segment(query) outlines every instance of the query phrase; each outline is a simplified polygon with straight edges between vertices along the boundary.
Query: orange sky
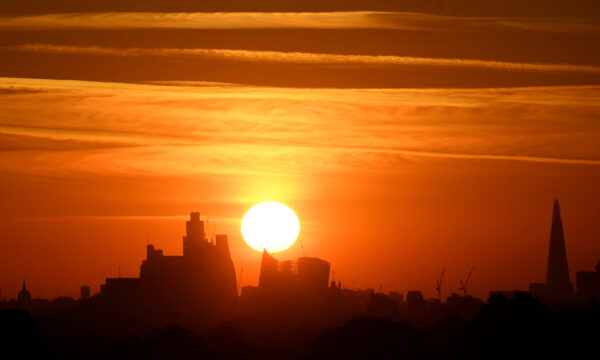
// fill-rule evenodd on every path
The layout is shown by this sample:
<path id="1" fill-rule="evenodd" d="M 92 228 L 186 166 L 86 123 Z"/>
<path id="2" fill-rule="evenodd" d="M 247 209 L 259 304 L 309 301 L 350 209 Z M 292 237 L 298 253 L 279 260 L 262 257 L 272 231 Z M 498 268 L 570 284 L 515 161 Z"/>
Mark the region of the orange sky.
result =
<path id="1" fill-rule="evenodd" d="M 447 267 L 445 292 L 458 291 L 459 281 L 475 265 L 470 292 L 484 298 L 489 290 L 527 288 L 530 282 L 544 279 L 553 198 L 561 199 L 570 270 L 591 269 L 600 257 L 600 201 L 600 61 L 598 43 L 600 32 L 593 10 L 586 15 L 564 11 L 563 17 L 516 7 L 509 13 L 462 14 L 459 10 L 385 8 L 383 1 L 374 6 L 357 11 L 271 13 L 260 7 L 252 13 L 182 13 L 181 8 L 122 9 L 110 4 L 91 13 L 62 14 L 43 8 L 0 17 L 0 284 L 3 297 L 14 297 L 25 278 L 34 297 L 77 296 L 79 285 L 90 284 L 95 292 L 105 276 L 116 276 L 119 265 L 124 276 L 137 276 L 147 239 L 170 254 L 180 254 L 187 213 L 196 210 L 209 217 L 210 233 L 229 233 L 235 270 L 244 269 L 243 285 L 257 283 L 260 255 L 244 244 L 238 227 L 245 211 L 255 202 L 273 200 L 286 203 L 296 211 L 302 224 L 300 238 L 308 255 L 327 259 L 346 286 L 405 292 L 417 288 L 432 297 L 441 268 Z M 285 259 L 301 256 L 300 242 L 276 257 Z"/>

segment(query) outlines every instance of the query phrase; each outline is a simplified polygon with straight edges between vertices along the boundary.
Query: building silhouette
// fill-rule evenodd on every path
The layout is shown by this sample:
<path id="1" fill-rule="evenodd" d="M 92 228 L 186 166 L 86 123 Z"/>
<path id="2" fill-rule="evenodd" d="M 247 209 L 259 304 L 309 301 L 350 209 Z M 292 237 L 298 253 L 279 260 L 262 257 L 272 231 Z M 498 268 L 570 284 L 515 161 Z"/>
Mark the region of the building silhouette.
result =
<path id="1" fill-rule="evenodd" d="M 18 294 L 17 299 L 18 305 L 23 306 L 28 305 L 31 301 L 31 296 L 29 291 L 27 290 L 25 281 L 23 281 L 21 290 Z"/>
<path id="2" fill-rule="evenodd" d="M 122 277 L 106 278 L 99 294 L 91 297 L 89 286 L 81 286 L 81 301 L 64 297 L 51 300 L 32 299 L 25 282 L 17 299 L 0 303 L 0 309 L 25 309 L 35 316 L 59 313 L 67 308 L 69 321 L 82 322 L 89 329 L 105 333 L 138 334 L 146 330 L 174 323 L 197 327 L 211 326 L 226 320 L 255 325 L 268 332 L 283 328 L 292 329 L 289 325 L 304 323 L 319 327 L 336 326 L 353 317 L 367 316 L 405 322 L 422 330 L 451 318 L 460 321 L 470 321 L 478 316 L 485 304 L 482 300 L 466 295 L 453 294 L 445 299 L 425 299 L 422 292 L 417 290 L 408 291 L 405 295 L 395 292 L 387 294 L 370 289 L 347 288 L 330 276 L 331 266 L 327 260 L 311 257 L 301 257 L 295 260 L 279 260 L 264 250 L 262 257 L 258 285 L 244 287 L 238 299 L 236 276 L 226 235 L 218 235 L 212 240 L 206 236 L 205 225 L 198 212 L 192 212 L 186 224 L 186 232 L 182 239 L 183 254 L 176 256 L 166 255 L 152 244 L 147 244 L 145 258 L 141 263 L 139 277 Z M 569 275 L 559 203 L 555 200 L 553 213 L 548 257 L 547 278 L 545 283 L 531 285 L 531 293 L 546 303 L 583 303 L 600 300 L 600 262 L 593 272 L 577 272 L 577 297 L 575 297 Z M 489 297 L 500 301 L 522 301 L 523 293 L 518 291 L 492 291 Z"/>
<path id="3" fill-rule="evenodd" d="M 198 212 L 192 212 L 186 224 L 186 234 L 183 238 L 183 256 L 164 255 L 162 250 L 156 249 L 153 244 L 148 244 L 146 258 L 142 261 L 139 278 L 107 278 L 105 283 L 101 288 L 101 296 L 114 306 L 133 307 L 149 312 L 153 316 L 169 321 L 210 322 L 222 320 L 231 313 L 237 299 L 237 287 L 235 270 L 230 254 L 227 235 L 216 235 L 214 241 L 207 238 L 204 225 Z"/>
<path id="4" fill-rule="evenodd" d="M 84 285 L 80 287 L 80 299 L 83 300 L 87 300 L 90 298 L 91 292 L 90 286 Z"/>
<path id="5" fill-rule="evenodd" d="M 301 257 L 294 261 L 279 261 L 273 257 L 264 249 L 262 260 L 258 286 L 261 291 L 282 293 L 289 292 L 313 293 L 327 290 L 329 282 L 330 263 L 322 259 L 309 257 Z"/>
<path id="6" fill-rule="evenodd" d="M 385 318 L 398 318 L 400 311 L 400 305 L 398 301 L 394 300 L 389 296 L 382 293 L 378 293 L 372 292 L 366 304 L 367 308 L 367 314 L 370 316 Z"/>
<path id="7" fill-rule="evenodd" d="M 546 283 L 532 283 L 530 286 L 530 292 L 535 296 L 546 302 L 553 303 L 567 303 L 573 300 L 574 293 L 572 284 L 570 280 L 567 259 L 565 242 L 559 202 L 555 199 L 554 203 L 551 230 L 547 268 Z"/>
<path id="8" fill-rule="evenodd" d="M 322 259 L 310 257 L 301 257 L 294 261 L 289 260 L 279 261 L 264 250 L 261 263 L 258 286 L 246 286 L 242 288 L 238 313 L 242 317 L 248 316 L 269 319 L 277 321 L 290 321 L 302 319 L 317 319 L 325 321 L 325 318 L 332 316 L 335 308 L 337 285 L 330 289 L 329 285 L 330 263 Z"/>
<path id="9" fill-rule="evenodd" d="M 418 290 L 411 290 L 407 292 L 406 299 L 406 308 L 409 319 L 413 322 L 424 322 L 428 317 L 428 305 L 426 300 L 425 300 L 422 292 Z"/>
<path id="10" fill-rule="evenodd" d="M 594 301 L 600 305 L 600 260 L 596 266 L 595 271 L 591 272 L 583 271 L 576 272 L 577 296 L 577 300 L 582 303 L 586 303 Z"/>

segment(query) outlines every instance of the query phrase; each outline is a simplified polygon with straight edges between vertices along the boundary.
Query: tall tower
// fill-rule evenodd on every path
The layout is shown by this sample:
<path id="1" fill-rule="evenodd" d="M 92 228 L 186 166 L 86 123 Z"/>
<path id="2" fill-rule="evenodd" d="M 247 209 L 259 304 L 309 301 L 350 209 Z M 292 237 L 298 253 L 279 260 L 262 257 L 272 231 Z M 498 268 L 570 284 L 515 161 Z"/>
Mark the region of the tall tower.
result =
<path id="1" fill-rule="evenodd" d="M 186 234 L 183 238 L 183 252 L 184 256 L 187 255 L 197 254 L 200 248 L 207 243 L 207 241 L 204 226 L 204 222 L 200 218 L 200 212 L 192 212 L 190 215 L 190 219 L 186 223 Z"/>
<path id="2" fill-rule="evenodd" d="M 573 294 L 573 288 L 569 276 L 565 242 L 559 204 L 558 200 L 554 200 L 554 205 L 548 259 L 546 284 L 549 296 L 553 301 L 560 302 L 565 302 L 570 300 Z"/>

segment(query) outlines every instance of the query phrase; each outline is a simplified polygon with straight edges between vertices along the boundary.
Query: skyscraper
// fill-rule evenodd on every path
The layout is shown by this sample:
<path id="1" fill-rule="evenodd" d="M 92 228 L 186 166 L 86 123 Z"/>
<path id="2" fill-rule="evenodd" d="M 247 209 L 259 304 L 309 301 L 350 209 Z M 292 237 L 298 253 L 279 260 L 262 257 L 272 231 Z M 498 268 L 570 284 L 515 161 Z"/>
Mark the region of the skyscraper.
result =
<path id="1" fill-rule="evenodd" d="M 164 321 L 194 323 L 207 323 L 221 321 L 231 314 L 237 299 L 237 286 L 235 270 L 229 248 L 227 235 L 217 234 L 213 240 L 208 238 L 205 229 L 205 223 L 201 220 L 199 212 L 192 212 L 186 224 L 186 233 L 183 237 L 183 256 L 173 255 L 164 255 L 162 251 L 151 244 L 147 244 L 147 258 L 142 261 L 139 278 L 107 278 L 102 293 L 113 305 L 134 307 L 137 311 L 151 315 Z"/>
<path id="2" fill-rule="evenodd" d="M 559 200 L 555 200 L 554 203 L 550 239 L 547 268 L 546 280 L 546 284 L 531 284 L 531 292 L 536 296 L 547 302 L 556 303 L 563 303 L 570 302 L 573 298 L 573 287 L 570 281 L 563 228 L 560 210 Z"/>
<path id="3" fill-rule="evenodd" d="M 596 266 L 595 271 L 580 271 L 576 273 L 577 285 L 577 295 L 579 303 L 586 303 L 594 301 L 600 305 L 600 260 Z"/>
<path id="4" fill-rule="evenodd" d="M 569 277 L 567 258 L 562 221 L 560 213 L 560 206 L 558 200 L 555 200 L 554 204 L 549 249 L 546 284 L 550 286 L 567 286 L 572 288 Z"/>

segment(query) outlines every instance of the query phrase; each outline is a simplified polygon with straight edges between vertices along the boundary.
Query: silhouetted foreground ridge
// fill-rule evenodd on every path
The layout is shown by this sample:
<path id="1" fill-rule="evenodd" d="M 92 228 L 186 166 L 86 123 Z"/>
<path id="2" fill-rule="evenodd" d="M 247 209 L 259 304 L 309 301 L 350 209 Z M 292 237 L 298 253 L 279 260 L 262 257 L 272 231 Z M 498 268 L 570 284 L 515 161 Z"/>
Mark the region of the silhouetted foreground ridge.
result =
<path id="1" fill-rule="evenodd" d="M 86 327 L 79 323 L 79 330 L 65 324 L 60 316 L 32 319 L 26 311 L 13 309 L 0 311 L 0 345 L 5 354 L 20 354 L 21 358 L 70 359 L 308 359 L 502 359 L 510 358 L 547 359 L 578 359 L 596 353 L 600 330 L 600 310 L 596 304 L 552 310 L 527 293 L 518 293 L 510 300 L 500 295 L 492 297 L 472 321 L 464 321 L 456 317 L 445 318 L 435 326 L 419 329 L 406 323 L 379 317 L 361 317 L 350 319 L 340 326 L 322 329 L 309 321 L 275 329 L 271 323 L 253 323 L 241 322 L 222 324 L 214 327 L 190 329 L 175 325 L 151 329 L 144 334 L 114 338 L 80 330 Z"/>

